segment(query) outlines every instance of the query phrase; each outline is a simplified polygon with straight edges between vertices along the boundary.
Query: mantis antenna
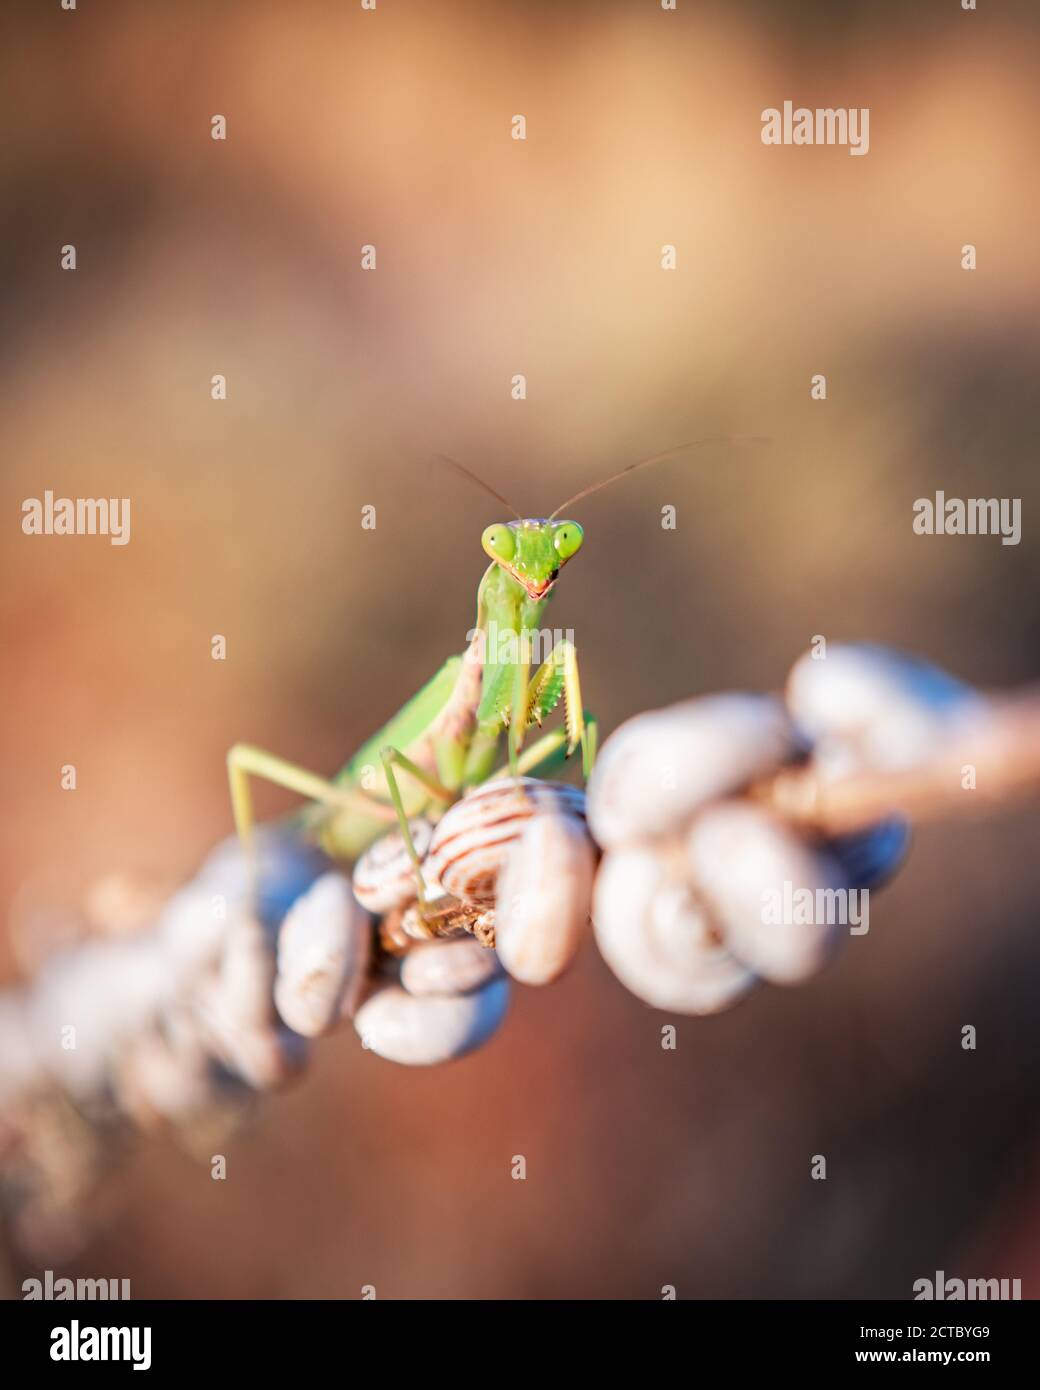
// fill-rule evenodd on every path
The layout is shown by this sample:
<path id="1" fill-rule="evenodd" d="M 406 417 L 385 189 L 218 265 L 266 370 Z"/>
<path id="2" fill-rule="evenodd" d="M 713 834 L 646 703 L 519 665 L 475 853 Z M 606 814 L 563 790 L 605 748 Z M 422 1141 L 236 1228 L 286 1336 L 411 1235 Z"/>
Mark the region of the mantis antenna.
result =
<path id="1" fill-rule="evenodd" d="M 599 482 L 590 485 L 572 496 L 554 510 L 548 520 L 552 521 L 566 508 L 570 507 L 573 503 L 611 485 L 626 475 L 655 463 L 661 462 L 690 450 L 713 444 L 738 442 L 761 443 L 769 442 L 767 437 L 751 436 L 722 436 L 709 437 L 677 446 L 627 465 L 616 473 Z"/>
<path id="2" fill-rule="evenodd" d="M 456 460 L 446 455 L 439 454 L 435 456 L 437 460 L 452 467 L 460 474 L 506 507 L 519 522 L 523 520 L 518 511 L 501 494 L 496 491 L 481 478 Z"/>

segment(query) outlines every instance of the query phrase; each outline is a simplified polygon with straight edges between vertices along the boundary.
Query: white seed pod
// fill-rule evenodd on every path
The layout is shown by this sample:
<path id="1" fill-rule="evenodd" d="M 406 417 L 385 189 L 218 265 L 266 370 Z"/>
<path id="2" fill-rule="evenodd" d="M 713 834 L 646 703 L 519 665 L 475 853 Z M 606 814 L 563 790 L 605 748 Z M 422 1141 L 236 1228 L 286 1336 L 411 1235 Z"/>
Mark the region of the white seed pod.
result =
<path id="1" fill-rule="evenodd" d="M 499 978 L 468 994 L 448 996 L 438 995 L 414 996 L 397 984 L 383 985 L 363 1003 L 355 1016 L 354 1025 L 366 1048 L 389 1060 L 408 1065 L 434 1065 L 460 1057 L 484 1043 L 502 1022 L 508 1005 L 509 983 L 505 978 Z"/>
<path id="2" fill-rule="evenodd" d="M 222 895 L 230 907 L 248 902 L 253 889 L 252 872 L 254 862 L 259 874 L 261 914 L 264 920 L 279 920 L 297 896 L 331 865 L 326 855 L 290 828 L 280 825 L 259 825 L 253 831 L 255 862 L 245 853 L 237 836 L 231 836 L 212 851 L 200 867 L 193 881 L 216 895 Z"/>
<path id="3" fill-rule="evenodd" d="M 590 778 L 588 802 L 590 830 L 603 849 L 647 842 L 679 828 L 703 803 L 737 790 L 786 762 L 797 748 L 797 735 L 783 704 L 774 697 L 737 693 L 704 697 L 630 719 L 607 740 Z"/>
<path id="4" fill-rule="evenodd" d="M 559 977 L 576 956 L 589 924 L 595 853 L 584 824 L 572 816 L 545 812 L 526 822 L 497 881 L 495 947 L 504 966 L 514 978 L 528 985 L 544 985 Z"/>
<path id="5" fill-rule="evenodd" d="M 267 931 L 252 915 L 243 912 L 236 917 L 226 937 L 220 968 L 219 1010 L 230 1027 L 240 1029 L 269 1027 L 274 1021 L 273 990 L 276 973 L 275 951 Z"/>
<path id="6" fill-rule="evenodd" d="M 236 1072 L 253 1087 L 266 1089 L 284 1083 L 299 1071 L 305 1052 L 302 1040 L 279 1023 L 273 1000 L 276 965 L 274 946 L 266 929 L 253 916 L 241 913 L 232 924 L 226 938 L 215 991 L 203 1004 L 211 1030 L 223 1057 Z"/>
<path id="7" fill-rule="evenodd" d="M 217 973 L 196 983 L 191 1008 L 199 1024 L 205 1045 L 235 1074 L 251 1087 L 264 1090 L 280 1086 L 295 1077 L 305 1061 L 307 1045 L 306 1040 L 275 1020 L 273 1002 L 270 1007 L 270 1018 L 265 1022 L 237 1023 L 227 1007 L 227 990 L 224 978 Z M 248 976 L 249 970 L 245 969 L 242 974 Z"/>
<path id="8" fill-rule="evenodd" d="M 706 1015 L 724 1010 L 748 992 L 756 982 L 753 973 L 726 948 L 716 927 L 685 883 L 674 876 L 661 856 L 649 849 L 629 848 L 608 853 L 602 861 L 595 884 L 593 917 L 596 941 L 608 966 L 629 990 L 657 1009 L 685 1014 Z"/>
<path id="9" fill-rule="evenodd" d="M 206 1053 L 195 1037 L 187 1047 L 182 1036 L 175 1042 L 158 1031 L 151 1031 L 133 1041 L 119 1064 L 115 1079 L 116 1092 L 122 1109 L 144 1127 L 152 1127 L 157 1120 L 179 1120 L 202 1111 L 214 1103 L 216 1096 L 216 1078 Z"/>
<path id="10" fill-rule="evenodd" d="M 307 1047 L 305 1040 L 288 1028 L 227 1031 L 223 1038 L 223 1056 L 228 1065 L 250 1086 L 258 1090 L 269 1090 L 283 1086 L 298 1077 L 306 1061 Z"/>
<path id="11" fill-rule="evenodd" d="M 371 913 L 380 915 L 405 906 L 416 898 L 416 884 L 414 866 L 400 831 L 392 830 L 373 843 L 358 860 L 353 872 L 353 890 L 358 902 Z M 420 860 L 424 858 L 430 846 L 433 828 L 429 821 L 421 817 L 408 821 L 413 843 Z"/>
<path id="12" fill-rule="evenodd" d="M 813 848 L 792 830 L 755 805 L 734 801 L 707 808 L 690 829 L 686 849 L 692 876 L 723 927 L 730 950 L 758 974 L 776 983 L 793 983 L 809 977 L 823 964 L 839 933 L 835 921 L 841 899 L 829 896 L 848 885 L 841 868 L 829 854 Z M 803 920 L 806 911 L 797 905 L 812 894 L 811 921 Z"/>
<path id="13" fill-rule="evenodd" d="M 45 1064 L 70 1092 L 84 1098 L 106 1085 L 109 1065 L 124 1042 L 147 1027 L 172 997 L 174 982 L 158 938 L 151 933 L 135 938 L 91 942 L 54 957 L 45 964 L 26 996 L 27 1015 L 37 1049 Z"/>
<path id="14" fill-rule="evenodd" d="M 814 759 L 818 772 L 835 777 L 866 767 L 889 770 L 911 767 L 927 756 L 936 742 L 949 736 L 952 728 L 981 716 L 987 707 L 983 696 L 942 671 L 905 654 L 867 644 L 830 646 L 822 661 L 807 653 L 791 668 L 785 693 L 793 717 L 815 742 Z"/>
<path id="15" fill-rule="evenodd" d="M 202 970 L 219 959 L 231 919 L 225 897 L 211 891 L 210 887 L 196 880 L 179 890 L 166 904 L 159 915 L 158 932 L 168 962 L 175 977 L 188 983 Z"/>
<path id="16" fill-rule="evenodd" d="M 274 998 L 280 1016 L 292 1030 L 310 1038 L 328 1031 L 341 1017 L 353 1014 L 368 963 L 371 938 L 370 919 L 358 903 L 347 879 L 336 871 L 325 874 L 292 905 L 279 930 Z"/>
<path id="17" fill-rule="evenodd" d="M 483 986 L 503 972 L 496 951 L 486 949 L 470 936 L 420 943 L 408 951 L 401 963 L 401 984 L 410 994 L 418 996 L 466 994 Z"/>
<path id="18" fill-rule="evenodd" d="M 513 779 L 497 779 L 481 785 L 449 809 L 435 827 L 426 863 L 433 877 L 449 893 L 462 901 L 489 905 L 495 901 L 496 882 L 507 855 L 526 824 L 541 811 L 554 811 L 584 820 L 585 793 L 565 784 L 524 777 Z"/>

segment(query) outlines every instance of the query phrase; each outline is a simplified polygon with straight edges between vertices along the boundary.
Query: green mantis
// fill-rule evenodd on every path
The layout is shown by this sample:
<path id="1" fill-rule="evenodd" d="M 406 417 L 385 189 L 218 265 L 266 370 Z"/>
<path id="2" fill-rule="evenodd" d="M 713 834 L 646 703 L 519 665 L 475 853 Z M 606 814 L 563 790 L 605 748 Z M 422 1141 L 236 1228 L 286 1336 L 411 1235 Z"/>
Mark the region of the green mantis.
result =
<path id="1" fill-rule="evenodd" d="M 481 543 L 490 561 L 478 588 L 476 623 L 465 651 L 448 659 L 437 673 L 329 780 L 254 746 L 236 743 L 228 753 L 231 800 L 237 831 L 250 865 L 255 899 L 254 817 L 249 778 L 259 777 L 298 793 L 313 803 L 298 822 L 333 858 L 353 860 L 394 822 L 399 827 L 415 871 L 420 912 L 425 905 L 423 877 L 408 822 L 421 814 L 434 821 L 465 792 L 495 774 L 503 735 L 507 745 L 507 763 L 498 773 L 516 776 L 548 772 L 580 748 L 584 775 L 589 776 L 595 758 L 597 726 L 594 717 L 583 708 L 577 654 L 572 641 L 560 637 L 536 666 L 532 657 L 545 607 L 563 568 L 580 550 L 585 536 L 578 522 L 558 518 L 566 507 L 629 472 L 681 452 L 675 449 L 643 460 L 576 494 L 546 519 L 521 518 L 504 499 L 461 465 L 446 460 L 512 512 L 515 519 L 488 526 Z M 564 726 L 541 736 L 525 748 L 526 734 L 550 715 L 563 699 Z"/>

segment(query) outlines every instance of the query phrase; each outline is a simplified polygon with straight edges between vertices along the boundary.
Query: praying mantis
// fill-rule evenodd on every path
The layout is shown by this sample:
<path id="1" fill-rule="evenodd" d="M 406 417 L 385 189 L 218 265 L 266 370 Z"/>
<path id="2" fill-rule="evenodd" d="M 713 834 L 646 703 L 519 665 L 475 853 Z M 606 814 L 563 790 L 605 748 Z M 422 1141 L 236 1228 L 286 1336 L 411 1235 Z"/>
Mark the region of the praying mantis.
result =
<path id="1" fill-rule="evenodd" d="M 432 678 L 329 779 L 253 745 L 235 743 L 227 755 L 232 811 L 249 870 L 252 900 L 257 901 L 257 881 L 251 777 L 258 777 L 301 795 L 312 803 L 297 822 L 334 860 L 354 860 L 391 825 L 397 824 L 413 867 L 420 914 L 427 907 L 426 886 L 408 822 L 419 815 L 435 821 L 467 791 L 495 776 L 519 777 L 548 772 L 581 748 L 583 777 L 590 775 L 596 754 L 597 722 L 583 706 L 577 652 L 571 640 L 561 637 L 532 675 L 532 642 L 561 571 L 581 549 L 585 533 L 577 522 L 560 518 L 565 509 L 629 473 L 715 440 L 701 440 L 640 460 L 569 498 L 547 518 L 524 518 L 498 493 L 455 460 L 442 459 L 512 512 L 513 520 L 491 524 L 482 533 L 481 544 L 490 561 L 478 587 L 476 624 L 465 652 L 449 657 Z M 564 727 L 550 731 L 525 748 L 526 735 L 554 711 L 563 699 Z M 503 734 L 509 751 L 506 765 L 495 770 Z M 488 631 L 514 639 L 488 646 Z"/>

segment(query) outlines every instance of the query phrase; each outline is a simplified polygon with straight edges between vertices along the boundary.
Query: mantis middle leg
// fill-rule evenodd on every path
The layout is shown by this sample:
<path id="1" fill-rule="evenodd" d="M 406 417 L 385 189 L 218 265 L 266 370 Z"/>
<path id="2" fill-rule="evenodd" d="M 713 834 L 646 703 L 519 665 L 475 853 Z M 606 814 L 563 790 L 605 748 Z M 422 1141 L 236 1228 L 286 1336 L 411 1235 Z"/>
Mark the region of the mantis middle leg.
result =
<path id="1" fill-rule="evenodd" d="M 457 799 L 458 793 L 446 787 L 396 748 L 387 745 L 379 752 L 399 829 L 412 865 L 416 883 L 419 911 L 425 921 L 427 903 L 426 886 L 422 871 L 421 860 L 415 848 L 407 815 L 395 772 L 395 764 L 420 782 L 430 793 L 434 799 L 449 804 Z"/>

